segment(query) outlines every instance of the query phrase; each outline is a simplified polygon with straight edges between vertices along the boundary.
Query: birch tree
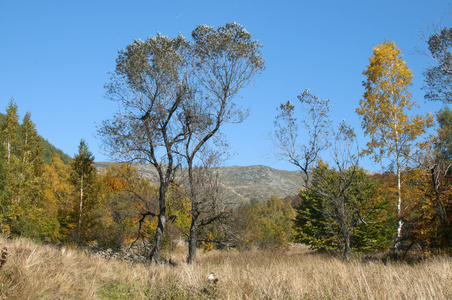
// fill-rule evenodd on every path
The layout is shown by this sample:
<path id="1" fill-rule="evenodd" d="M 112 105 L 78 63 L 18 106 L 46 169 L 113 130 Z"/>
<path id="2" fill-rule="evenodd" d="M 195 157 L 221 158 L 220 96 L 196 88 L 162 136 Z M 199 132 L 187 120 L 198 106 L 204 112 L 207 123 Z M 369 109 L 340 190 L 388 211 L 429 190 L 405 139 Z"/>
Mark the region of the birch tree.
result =
<path id="1" fill-rule="evenodd" d="M 365 131 L 365 135 L 371 138 L 363 152 L 371 157 L 376 163 L 381 163 L 383 159 L 388 158 L 397 175 L 397 230 L 393 249 L 396 254 L 399 250 L 402 234 L 404 207 L 404 197 L 402 189 L 402 171 L 410 164 L 416 139 L 425 132 L 427 127 L 431 126 L 433 119 L 431 115 L 417 115 L 409 112 L 414 108 L 420 108 L 411 98 L 411 94 L 408 89 L 412 84 L 413 74 L 406 64 L 399 48 L 392 42 L 386 41 L 373 48 L 373 54 L 369 59 L 369 64 L 363 74 L 367 77 L 364 82 L 365 92 L 356 111 L 360 115 L 362 122 L 362 127 Z"/>

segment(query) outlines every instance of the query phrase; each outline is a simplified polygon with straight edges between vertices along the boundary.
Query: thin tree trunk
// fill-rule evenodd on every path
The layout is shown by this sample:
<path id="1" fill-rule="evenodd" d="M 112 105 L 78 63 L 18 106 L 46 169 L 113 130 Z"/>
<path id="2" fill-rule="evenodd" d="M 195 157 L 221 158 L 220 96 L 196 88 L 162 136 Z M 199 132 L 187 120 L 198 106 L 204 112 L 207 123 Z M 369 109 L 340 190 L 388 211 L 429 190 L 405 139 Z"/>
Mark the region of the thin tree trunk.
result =
<path id="1" fill-rule="evenodd" d="M 11 153 L 11 144 L 9 140 L 7 143 L 7 160 L 8 164 L 10 163 Z"/>
<path id="2" fill-rule="evenodd" d="M 195 190 L 193 174 L 193 161 L 189 157 L 188 162 L 189 185 L 190 187 L 190 198 L 192 207 L 191 210 L 191 221 L 189 237 L 189 249 L 188 253 L 187 262 L 191 264 L 196 261 L 197 239 L 197 231 L 198 227 L 197 220 L 199 216 L 198 209 L 197 198 L 194 191 Z M 188 154 L 188 148 L 187 151 Z"/>
<path id="3" fill-rule="evenodd" d="M 83 181 L 84 177 L 82 172 L 81 176 L 80 193 L 80 207 L 79 212 L 78 229 L 78 235 L 77 240 L 78 238 L 78 243 L 80 246 L 81 240 L 81 225 L 83 206 Z"/>
<path id="4" fill-rule="evenodd" d="M 349 261 L 351 254 L 351 237 L 353 230 L 353 228 L 349 229 L 347 226 L 347 221 L 345 204 L 345 200 L 342 199 L 341 201 L 336 200 L 336 205 L 339 203 L 337 210 L 340 226 L 341 231 L 344 245 L 343 260 L 345 261 Z"/>
<path id="5" fill-rule="evenodd" d="M 394 253 L 398 253 L 400 247 L 402 236 L 402 229 L 403 225 L 402 214 L 402 207 L 401 186 L 401 168 L 399 160 L 400 159 L 397 155 L 397 181 L 398 193 L 397 212 L 397 216 L 398 220 L 397 225 L 397 232 L 393 249 Z"/>

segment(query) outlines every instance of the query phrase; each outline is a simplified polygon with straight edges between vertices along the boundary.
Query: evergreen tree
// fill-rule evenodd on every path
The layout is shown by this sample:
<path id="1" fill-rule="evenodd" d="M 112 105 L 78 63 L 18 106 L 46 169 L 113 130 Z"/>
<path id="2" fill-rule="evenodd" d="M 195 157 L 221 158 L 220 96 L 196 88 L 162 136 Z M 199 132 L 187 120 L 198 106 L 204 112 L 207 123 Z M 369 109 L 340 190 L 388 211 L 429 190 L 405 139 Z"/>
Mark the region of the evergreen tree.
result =
<path id="1" fill-rule="evenodd" d="M 37 201 L 38 195 L 42 190 L 42 182 L 41 182 L 43 171 L 42 144 L 42 140 L 38 135 L 34 124 L 31 120 L 31 114 L 26 113 L 20 126 L 19 132 L 20 148 L 18 149 L 19 157 L 18 165 L 20 168 L 21 190 L 24 194 L 23 198 L 31 199 L 31 201 Z"/>
<path id="2" fill-rule="evenodd" d="M 451 54 L 452 46 L 452 28 L 446 27 L 428 37 L 428 44 L 429 54 L 426 55 L 432 59 L 433 63 L 424 71 L 425 81 L 424 89 L 426 90 L 425 99 L 437 101 L 441 101 L 445 103 L 450 103 L 452 100 L 452 52 Z"/>
<path id="3" fill-rule="evenodd" d="M 313 249 L 322 251 L 335 250 L 340 249 L 334 237 L 338 235 L 339 231 L 336 223 L 329 223 L 332 221 L 325 218 L 323 214 L 325 204 L 320 195 L 310 190 L 300 190 L 300 196 L 302 201 L 297 210 L 294 225 L 296 233 L 295 238 L 297 242 L 308 245 Z"/>
<path id="4" fill-rule="evenodd" d="M 76 233 L 77 242 L 80 244 L 82 240 L 82 228 L 87 228 L 88 214 L 88 209 L 92 207 L 95 201 L 95 192 L 96 170 L 94 164 L 94 156 L 89 150 L 88 146 L 82 138 L 79 145 L 77 154 L 71 164 L 72 168 L 71 179 L 72 184 L 75 189 L 78 201 L 77 208 L 74 208 L 76 223 L 77 221 L 77 235 Z"/>
<path id="5" fill-rule="evenodd" d="M 7 198 L 7 191 L 6 193 L 7 185 L 7 164 L 6 153 L 4 145 L 4 143 L 0 143 L 0 233 L 4 233 L 5 228 L 6 224 L 6 215 L 8 202 L 6 196 Z"/>
<path id="6" fill-rule="evenodd" d="M 7 113 L 5 117 L 5 120 L 1 128 L 1 134 L 5 149 L 6 153 L 7 163 L 11 163 L 10 162 L 15 153 L 17 142 L 17 134 L 19 126 L 18 106 L 15 103 L 13 98 L 11 98 L 10 102 L 7 108 Z"/>
<path id="7" fill-rule="evenodd" d="M 445 108 L 438 112 L 437 116 L 438 126 L 439 124 L 438 133 L 438 138 L 436 144 L 435 142 L 437 156 L 439 156 L 443 159 L 448 161 L 449 163 L 452 162 L 452 113 L 447 106 Z"/>
<path id="8" fill-rule="evenodd" d="M 298 242 L 309 245 L 314 249 L 325 251 L 331 250 L 336 251 L 344 251 L 348 243 L 351 250 L 359 252 L 384 250 L 388 249 L 391 235 L 391 223 L 389 202 L 385 199 L 377 196 L 375 183 L 362 169 L 354 170 L 356 173 L 347 190 L 341 191 L 336 188 L 343 179 L 336 170 L 329 168 L 327 164 L 319 163 L 313 171 L 312 189 L 300 190 L 301 203 L 298 209 L 294 223 L 297 234 L 296 238 Z"/>
<path id="9" fill-rule="evenodd" d="M 29 113 L 25 114 L 21 125 L 18 121 L 18 108 L 12 99 L 7 109 L 7 113 L 1 126 L 0 134 L 3 142 L 0 148 L 1 158 L 0 192 L 1 198 L 1 231 L 16 235 L 31 237 L 40 240 L 58 240 L 58 223 L 55 215 L 50 211 L 46 201 L 43 184 L 43 174 L 44 168 L 42 156 L 42 140 L 38 135 L 34 124 Z"/>
<path id="10" fill-rule="evenodd" d="M 4 118 L 4 123 L 2 124 L 0 132 L 4 155 L 3 156 L 3 166 L 4 174 L 3 178 L 4 182 L 1 202 L 2 216 L 2 226 L 1 231 L 9 233 L 11 230 L 11 222 L 16 218 L 18 213 L 17 204 L 12 198 L 17 198 L 17 194 L 15 191 L 15 184 L 17 176 L 15 165 L 17 161 L 17 134 L 19 126 L 18 108 L 13 99 L 11 99 L 6 111 L 7 113 Z"/>

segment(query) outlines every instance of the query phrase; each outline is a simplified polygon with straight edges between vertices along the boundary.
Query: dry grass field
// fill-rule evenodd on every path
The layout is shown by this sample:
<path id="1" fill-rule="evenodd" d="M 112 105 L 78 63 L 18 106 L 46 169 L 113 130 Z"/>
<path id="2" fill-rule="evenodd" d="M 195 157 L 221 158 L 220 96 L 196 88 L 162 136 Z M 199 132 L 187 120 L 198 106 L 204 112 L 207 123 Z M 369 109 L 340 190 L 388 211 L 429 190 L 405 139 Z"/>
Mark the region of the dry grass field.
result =
<path id="1" fill-rule="evenodd" d="M 185 249 L 180 248 L 171 253 L 173 260 L 178 262 L 176 266 L 161 265 L 133 264 L 111 259 L 107 260 L 80 250 L 38 245 L 26 239 L 5 240 L 0 238 L 0 247 L 8 247 L 8 255 L 6 263 L 0 268 L 0 299 L 452 299 L 452 258 L 438 257 L 417 264 L 391 263 L 387 265 L 379 263 L 363 263 L 357 256 L 348 264 L 336 258 L 310 252 L 307 248 L 293 247 L 287 251 L 267 252 L 263 251 L 229 252 L 212 251 L 199 254 L 199 263 L 192 265 L 184 264 Z M 218 279 L 218 283 L 208 283 L 207 276 L 214 271 Z"/>

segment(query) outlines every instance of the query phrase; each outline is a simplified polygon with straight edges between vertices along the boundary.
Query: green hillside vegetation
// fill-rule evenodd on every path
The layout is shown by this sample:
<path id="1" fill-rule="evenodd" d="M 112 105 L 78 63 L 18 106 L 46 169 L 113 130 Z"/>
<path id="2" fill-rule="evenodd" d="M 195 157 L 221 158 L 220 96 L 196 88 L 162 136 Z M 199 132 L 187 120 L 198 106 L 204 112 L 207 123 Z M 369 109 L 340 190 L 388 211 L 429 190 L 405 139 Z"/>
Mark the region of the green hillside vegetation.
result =
<path id="1" fill-rule="evenodd" d="M 68 164 L 71 162 L 72 158 L 61 150 L 57 148 L 47 140 L 43 138 L 42 137 L 43 149 L 43 155 L 44 163 L 49 164 L 51 159 L 54 155 L 58 155 L 59 157 L 63 162 L 63 163 Z"/>
<path id="2" fill-rule="evenodd" d="M 71 161 L 71 157 L 67 154 L 65 153 L 61 150 L 56 147 L 47 140 L 41 137 L 40 137 L 42 140 L 43 152 L 42 156 L 44 160 L 44 163 L 49 164 L 52 157 L 56 154 L 57 154 L 64 163 L 67 164 Z M 0 128 L 4 122 L 5 118 L 4 114 L 0 114 Z"/>

